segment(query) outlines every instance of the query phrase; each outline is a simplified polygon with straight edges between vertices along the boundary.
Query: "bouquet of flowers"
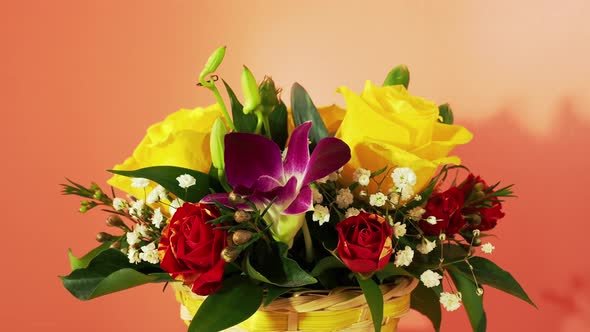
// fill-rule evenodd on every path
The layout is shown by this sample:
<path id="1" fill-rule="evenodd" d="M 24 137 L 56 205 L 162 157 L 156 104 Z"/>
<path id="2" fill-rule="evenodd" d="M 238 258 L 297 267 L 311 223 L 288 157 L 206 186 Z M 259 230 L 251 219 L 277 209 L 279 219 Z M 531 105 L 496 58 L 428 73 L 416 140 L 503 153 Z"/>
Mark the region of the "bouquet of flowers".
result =
<path id="1" fill-rule="evenodd" d="M 178 111 L 151 127 L 131 157 L 113 168 L 108 193 L 95 183 L 85 186 L 72 181 L 63 185 L 63 194 L 83 197 L 80 213 L 99 207 L 108 213 L 105 224 L 115 231 L 98 233 L 99 246 L 79 259 L 70 252 L 71 273 L 61 278 L 66 289 L 79 299 L 86 300 L 147 283 L 173 284 L 190 331 L 220 331 L 249 320 L 274 305 L 281 311 L 313 312 L 305 299 L 313 299 L 316 304 L 330 297 L 332 306 L 315 330 L 327 331 L 345 329 L 332 322 L 352 313 L 346 305 L 365 306 L 365 330 L 380 331 L 388 316 L 398 319 L 410 307 L 429 317 L 436 331 L 440 329 L 441 307 L 450 312 L 464 306 L 474 330 L 483 331 L 487 328 L 483 303 L 484 285 L 499 289 L 534 305 L 514 278 L 487 258 L 495 248 L 487 235 L 503 217 L 502 199 L 513 196 L 512 187 L 488 182 L 461 166 L 459 157 L 449 155 L 455 146 L 469 142 L 473 134 L 455 123 L 450 105 L 438 105 L 408 93 L 409 71 L 404 65 L 390 71 L 381 87 L 368 82 L 360 95 L 343 86 L 337 90 L 345 97 L 346 110 L 334 105 L 317 109 L 305 89 L 297 83 L 292 86 L 290 110 L 285 105 L 273 80 L 266 76 L 259 84 L 246 66 L 242 73 L 243 104 L 224 80 L 230 111 L 217 87 L 217 69 L 226 54 L 224 46 L 213 53 L 199 76 L 199 85 L 212 91 L 218 102 L 210 107 Z M 289 330 L 304 328 L 288 317 Z M 396 315 L 390 312 L 394 302 L 402 308 Z M 259 319 L 250 330 L 263 330 Z M 267 315 L 264 322 L 278 320 Z"/>

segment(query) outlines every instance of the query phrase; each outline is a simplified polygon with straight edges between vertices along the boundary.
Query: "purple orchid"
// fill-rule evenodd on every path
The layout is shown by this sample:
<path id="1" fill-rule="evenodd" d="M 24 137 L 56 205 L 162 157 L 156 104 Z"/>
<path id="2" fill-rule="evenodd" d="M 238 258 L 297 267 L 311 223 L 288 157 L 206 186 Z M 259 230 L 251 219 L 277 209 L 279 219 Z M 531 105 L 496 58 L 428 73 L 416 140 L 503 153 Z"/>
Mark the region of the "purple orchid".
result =
<path id="1" fill-rule="evenodd" d="M 228 183 L 233 187 L 233 191 L 255 204 L 257 208 L 264 209 L 270 202 L 275 200 L 267 213 L 266 222 L 271 223 L 271 229 L 275 238 L 290 245 L 305 220 L 305 212 L 312 210 L 313 202 L 311 183 L 336 171 L 350 160 L 350 149 L 346 143 L 334 137 L 326 137 L 319 142 L 310 157 L 308 138 L 312 123 L 306 122 L 297 127 L 291 135 L 284 161 L 280 148 L 271 140 L 260 135 L 244 133 L 230 133 L 225 136 L 225 169 Z M 207 195 L 202 202 L 209 203 L 216 201 L 230 207 L 229 194 L 225 193 Z M 249 205 L 240 205 L 239 208 L 249 209 Z"/>

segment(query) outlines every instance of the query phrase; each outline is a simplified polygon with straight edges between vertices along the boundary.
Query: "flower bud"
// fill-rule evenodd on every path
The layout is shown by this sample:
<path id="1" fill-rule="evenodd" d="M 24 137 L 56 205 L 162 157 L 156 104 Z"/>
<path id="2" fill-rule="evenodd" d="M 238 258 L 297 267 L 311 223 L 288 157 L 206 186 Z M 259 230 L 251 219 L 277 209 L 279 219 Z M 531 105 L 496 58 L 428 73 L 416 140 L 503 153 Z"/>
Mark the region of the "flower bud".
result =
<path id="1" fill-rule="evenodd" d="M 224 137 L 227 132 L 226 126 L 220 118 L 217 118 L 212 128 L 210 138 L 210 147 L 212 162 L 213 166 L 219 170 L 225 170 L 224 157 Z"/>
<path id="2" fill-rule="evenodd" d="M 244 198 L 240 195 L 232 191 L 233 192 L 230 192 L 228 197 L 229 201 L 235 204 L 240 204 L 245 202 Z"/>
<path id="3" fill-rule="evenodd" d="M 104 243 L 102 242 L 107 242 L 113 239 L 114 237 L 114 236 L 108 233 L 104 232 L 99 232 L 96 236 L 96 240 L 99 242 Z"/>
<path id="4" fill-rule="evenodd" d="M 484 187 L 484 184 L 482 182 L 478 182 L 473 186 L 473 190 L 476 191 L 483 191 Z"/>
<path id="5" fill-rule="evenodd" d="M 472 231 L 473 235 L 473 236 L 478 237 L 480 236 L 480 230 L 478 229 L 476 229 Z"/>
<path id="6" fill-rule="evenodd" d="M 221 63 L 225 55 L 226 45 L 217 49 L 212 53 L 204 67 L 199 76 L 199 81 L 203 84 L 206 76 L 216 71 L 218 67 Z"/>
<path id="7" fill-rule="evenodd" d="M 438 106 L 439 113 L 439 117 L 438 121 L 445 124 L 453 124 L 454 120 L 453 112 L 452 109 L 449 104 L 446 103 Z"/>
<path id="8" fill-rule="evenodd" d="M 261 99 L 261 103 L 264 113 L 267 114 L 271 113 L 278 104 L 279 106 L 280 100 L 279 96 L 280 90 L 276 89 L 274 81 L 270 77 L 266 76 L 265 77 L 259 86 L 259 91 Z"/>
<path id="9" fill-rule="evenodd" d="M 484 292 L 483 288 L 479 287 L 476 290 L 476 295 L 481 296 L 482 296 Z"/>
<path id="10" fill-rule="evenodd" d="M 117 215 L 111 215 L 107 217 L 106 221 L 106 225 L 110 227 L 126 227 L 126 226 L 121 218 Z"/>
<path id="11" fill-rule="evenodd" d="M 232 262 L 239 256 L 240 252 L 236 247 L 227 247 L 222 250 L 221 255 L 222 259 L 224 259 L 227 263 Z"/>
<path id="12" fill-rule="evenodd" d="M 439 236 L 439 240 L 441 241 L 445 241 L 446 239 L 446 235 L 443 233 L 442 232 Z"/>
<path id="13" fill-rule="evenodd" d="M 233 234 L 232 238 L 233 242 L 237 245 L 241 245 L 247 243 L 252 237 L 252 232 L 251 232 L 244 230 L 238 230 Z"/>
<path id="14" fill-rule="evenodd" d="M 476 191 L 474 192 L 473 192 L 472 196 L 474 200 L 480 200 L 484 198 L 485 197 L 485 193 L 481 191 Z"/>
<path id="15" fill-rule="evenodd" d="M 469 223 L 471 225 L 476 226 L 480 224 L 482 219 L 481 220 L 481 216 L 477 213 L 472 214 L 467 216 L 465 216 L 465 218 Z"/>
<path id="16" fill-rule="evenodd" d="M 95 191 L 93 195 L 93 199 L 94 198 L 98 200 L 101 200 L 102 199 L 104 195 L 102 191 L 99 189 Z"/>
<path id="17" fill-rule="evenodd" d="M 249 221 L 251 218 L 251 214 L 248 212 L 241 210 L 239 210 L 234 213 L 234 218 L 237 223 L 241 223 Z"/>
<path id="18" fill-rule="evenodd" d="M 253 112 L 261 103 L 261 98 L 256 81 L 251 71 L 244 65 L 241 78 L 242 88 L 245 100 L 244 104 L 243 109 L 244 114 L 249 114 Z"/>
<path id="19" fill-rule="evenodd" d="M 407 89 L 409 85 L 410 77 L 409 68 L 405 65 L 399 65 L 390 71 L 385 80 L 383 86 L 399 85 L 403 85 Z"/>
<path id="20" fill-rule="evenodd" d="M 108 247 L 111 248 L 116 249 L 120 249 L 121 246 L 121 242 L 118 241 L 113 243 Z"/>

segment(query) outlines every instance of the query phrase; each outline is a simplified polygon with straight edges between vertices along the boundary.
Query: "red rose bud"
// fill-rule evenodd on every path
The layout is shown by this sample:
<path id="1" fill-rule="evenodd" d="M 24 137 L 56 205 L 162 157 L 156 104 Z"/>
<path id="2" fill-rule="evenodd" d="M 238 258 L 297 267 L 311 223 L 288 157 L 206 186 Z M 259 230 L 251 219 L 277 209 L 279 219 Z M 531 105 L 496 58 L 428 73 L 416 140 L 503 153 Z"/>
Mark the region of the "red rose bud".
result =
<path id="1" fill-rule="evenodd" d="M 392 243 L 392 235 L 393 231 L 384 218 L 378 215 L 363 212 L 357 216 L 353 216 L 346 219 L 337 224 L 336 229 L 338 231 L 339 239 L 337 250 L 339 255 L 342 260 L 351 271 L 359 273 L 371 273 L 382 269 L 388 262 L 393 252 Z"/>
<path id="2" fill-rule="evenodd" d="M 160 266 L 173 277 L 181 280 L 187 285 L 191 286 L 193 292 L 199 295 L 208 295 L 215 292 L 221 287 L 224 268 L 226 262 L 221 257 L 221 252 L 227 247 L 227 230 L 216 229 L 208 222 L 222 216 L 216 206 L 186 203 L 179 208 L 163 231 L 159 246 L 159 252 L 161 260 Z"/>
<path id="3" fill-rule="evenodd" d="M 461 213 L 461 209 L 464 203 L 464 194 L 458 187 L 452 187 L 444 192 L 434 194 L 428 201 L 425 207 L 426 212 L 422 215 L 426 218 L 432 216 L 436 217 L 437 222 L 435 224 L 431 224 L 423 219 L 419 222 L 419 226 L 426 235 L 438 235 L 442 233 L 449 235 L 455 234 L 464 227 L 466 222 Z"/>

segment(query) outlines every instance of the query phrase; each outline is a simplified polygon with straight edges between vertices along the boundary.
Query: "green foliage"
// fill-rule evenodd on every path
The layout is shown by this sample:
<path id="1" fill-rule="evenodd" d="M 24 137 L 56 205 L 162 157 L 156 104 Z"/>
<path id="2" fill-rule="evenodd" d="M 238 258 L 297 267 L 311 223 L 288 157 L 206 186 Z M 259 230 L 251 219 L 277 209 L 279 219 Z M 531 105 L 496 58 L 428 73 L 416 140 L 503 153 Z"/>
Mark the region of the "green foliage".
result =
<path id="1" fill-rule="evenodd" d="M 159 266 L 146 263 L 134 264 L 130 263 L 127 257 L 121 251 L 114 249 L 107 249 L 99 254 L 90 261 L 87 267 L 74 270 L 70 275 L 61 277 L 64 286 L 72 295 L 81 300 L 87 300 L 148 283 L 168 282 L 172 280 L 168 274 L 161 270 Z"/>
<path id="2" fill-rule="evenodd" d="M 421 313 L 430 319 L 436 332 L 440 331 L 441 321 L 441 308 L 439 302 L 439 295 L 432 290 L 426 287 L 420 282 L 417 287 L 413 291 L 411 295 L 411 308 Z"/>
<path id="3" fill-rule="evenodd" d="M 220 290 L 208 296 L 195 315 L 188 329 L 188 332 L 215 332 L 223 330 L 238 324 L 252 316 L 259 308 L 263 299 L 263 289 L 254 283 L 246 276 L 241 275 L 237 275 L 224 281 L 223 285 Z"/>
<path id="4" fill-rule="evenodd" d="M 452 109 L 448 103 L 443 104 L 438 106 L 439 112 L 439 122 L 446 124 L 453 124 L 454 120 L 453 112 Z"/>
<path id="5" fill-rule="evenodd" d="M 404 269 L 399 267 L 396 267 L 394 263 L 388 263 L 384 268 L 376 272 L 375 275 L 380 282 L 382 283 L 385 279 L 396 276 L 407 276 L 414 277 L 414 275 L 413 275 Z"/>
<path id="6" fill-rule="evenodd" d="M 312 276 L 316 277 L 328 270 L 346 268 L 346 267 L 343 262 L 334 256 L 328 256 L 323 258 L 315 265 L 315 266 L 311 272 Z"/>
<path id="7" fill-rule="evenodd" d="M 536 307 L 534 303 L 526 293 L 519 283 L 513 278 L 511 274 L 501 268 L 491 261 L 482 257 L 472 257 L 469 261 L 473 267 L 473 271 L 479 283 L 491 286 L 514 296 Z M 465 263 L 460 263 L 452 266 L 469 278 L 472 278 L 469 266 Z"/>
<path id="8" fill-rule="evenodd" d="M 238 132 L 254 133 L 256 128 L 257 122 L 257 117 L 253 114 L 244 114 L 242 105 L 237 98 L 234 92 L 228 84 L 223 79 L 223 82 L 227 91 L 230 101 L 231 108 L 233 121 Z"/>
<path id="9" fill-rule="evenodd" d="M 195 203 L 199 201 L 205 196 L 210 193 L 209 189 L 215 186 L 219 186 L 219 182 L 207 174 L 202 173 L 198 171 L 174 166 L 154 166 L 131 171 L 117 170 L 107 170 L 112 173 L 129 177 L 145 178 L 154 181 L 178 197 L 188 202 Z M 176 178 L 183 174 L 188 174 L 192 176 L 196 179 L 196 185 L 190 187 L 186 189 L 180 187 Z"/>
<path id="10" fill-rule="evenodd" d="M 312 127 L 309 135 L 313 148 L 322 139 L 329 135 L 328 131 L 320 115 L 307 92 L 302 86 L 297 83 L 294 83 L 291 91 L 291 104 L 294 121 L 296 126 L 308 121 L 312 121 Z"/>
<path id="11" fill-rule="evenodd" d="M 405 65 L 399 65 L 390 71 L 386 77 L 384 81 L 383 86 L 399 85 L 403 85 L 407 89 L 409 85 L 410 79 L 410 75 L 408 67 Z"/>
<path id="12" fill-rule="evenodd" d="M 275 242 L 271 245 L 267 245 L 264 241 L 259 241 L 253 246 L 256 257 L 249 253 L 245 261 L 246 271 L 251 278 L 270 284 L 281 287 L 300 287 L 306 285 L 317 283 L 317 280 L 300 267 L 296 261 L 287 257 L 288 251 L 288 246 L 280 242 Z"/>
<path id="13" fill-rule="evenodd" d="M 475 283 L 462 273 L 454 269 L 449 269 L 448 271 L 457 289 L 461 294 L 465 309 L 467 313 L 474 332 L 485 332 L 487 323 L 486 315 L 483 306 L 483 297 L 476 294 L 477 287 Z"/>
<path id="14" fill-rule="evenodd" d="M 273 301 L 282 295 L 292 290 L 294 288 L 289 288 L 279 287 L 271 285 L 268 285 L 268 286 L 265 299 L 263 304 L 265 307 L 272 303 Z"/>
<path id="15" fill-rule="evenodd" d="M 288 115 L 286 105 L 282 102 L 280 102 L 269 115 L 270 128 L 272 140 L 279 146 L 282 151 L 284 149 L 288 138 Z"/>
<path id="16" fill-rule="evenodd" d="M 378 285 L 371 278 L 365 279 L 359 276 L 356 277 L 365 297 L 370 310 L 375 332 L 380 332 L 382 327 L 384 308 L 383 295 Z"/>
<path id="17" fill-rule="evenodd" d="M 81 269 L 82 268 L 86 268 L 92 260 L 102 252 L 108 249 L 113 242 L 114 241 L 108 241 L 103 243 L 80 258 L 75 257 L 71 249 L 68 249 L 68 254 L 70 262 L 71 268 L 73 270 Z"/>

